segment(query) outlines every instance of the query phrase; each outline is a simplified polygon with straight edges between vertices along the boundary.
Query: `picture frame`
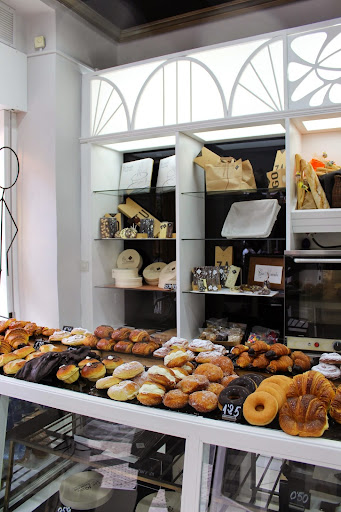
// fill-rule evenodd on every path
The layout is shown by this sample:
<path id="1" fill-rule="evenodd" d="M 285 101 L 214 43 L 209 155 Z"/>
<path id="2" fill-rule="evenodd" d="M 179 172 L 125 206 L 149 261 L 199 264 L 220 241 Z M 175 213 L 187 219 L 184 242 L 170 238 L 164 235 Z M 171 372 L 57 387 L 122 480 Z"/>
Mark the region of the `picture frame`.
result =
<path id="1" fill-rule="evenodd" d="M 248 279 L 248 284 L 262 286 L 265 280 L 268 280 L 270 288 L 274 290 L 284 290 L 284 256 L 277 256 L 251 255 L 249 260 Z"/>
<path id="2" fill-rule="evenodd" d="M 123 163 L 121 168 L 120 183 L 119 188 L 122 190 L 129 190 L 144 189 L 145 191 L 150 189 L 153 169 L 154 160 L 150 158 L 143 159 L 125 163 Z"/>

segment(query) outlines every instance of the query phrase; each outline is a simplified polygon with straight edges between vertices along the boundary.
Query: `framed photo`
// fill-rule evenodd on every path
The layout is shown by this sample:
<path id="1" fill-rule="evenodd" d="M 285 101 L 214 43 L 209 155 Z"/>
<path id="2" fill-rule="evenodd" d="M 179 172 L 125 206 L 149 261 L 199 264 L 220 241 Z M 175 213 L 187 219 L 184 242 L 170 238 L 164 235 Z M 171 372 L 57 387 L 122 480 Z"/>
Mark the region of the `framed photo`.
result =
<path id="1" fill-rule="evenodd" d="M 284 256 L 259 256 L 251 255 L 249 261 L 248 284 L 251 285 L 257 285 L 262 286 L 265 280 L 268 280 L 271 288 L 275 290 L 280 290 L 284 289 Z"/>

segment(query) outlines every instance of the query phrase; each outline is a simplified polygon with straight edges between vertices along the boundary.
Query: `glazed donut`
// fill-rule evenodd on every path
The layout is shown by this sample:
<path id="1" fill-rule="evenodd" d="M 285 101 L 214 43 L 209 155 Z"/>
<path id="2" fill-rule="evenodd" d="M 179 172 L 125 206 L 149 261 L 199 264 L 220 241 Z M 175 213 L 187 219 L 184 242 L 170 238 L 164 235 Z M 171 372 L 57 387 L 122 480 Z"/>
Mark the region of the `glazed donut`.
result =
<path id="1" fill-rule="evenodd" d="M 245 387 L 249 392 L 249 394 L 254 392 L 256 389 L 256 385 L 254 381 L 250 378 L 247 376 L 238 377 L 238 378 L 234 380 L 233 381 L 232 385 L 231 383 L 227 386 L 233 385 L 234 386 L 238 386 Z"/>
<path id="2" fill-rule="evenodd" d="M 220 367 L 215 365 L 216 364 L 209 363 L 205 363 L 200 365 L 199 365 L 195 371 L 194 370 L 194 375 L 205 375 L 211 383 L 212 382 L 219 382 L 223 377 L 223 371 Z"/>
<path id="3" fill-rule="evenodd" d="M 190 376 L 186 377 L 180 381 L 177 385 L 178 388 L 185 393 L 191 393 L 196 391 L 203 390 L 207 388 L 209 384 L 209 382 L 208 378 L 204 375 L 188 375 Z"/>
<path id="4" fill-rule="evenodd" d="M 252 374 L 247 374 L 247 377 L 253 380 L 256 385 L 257 386 L 258 386 L 263 382 L 264 378 L 263 376 L 259 374 L 251 373 Z"/>
<path id="5" fill-rule="evenodd" d="M 119 366 L 114 370 L 113 375 L 121 379 L 131 379 L 135 377 L 141 373 L 146 369 L 144 367 L 140 362 L 136 361 L 130 361 L 132 362 L 125 363 Z"/>
<path id="6" fill-rule="evenodd" d="M 270 383 L 263 382 L 256 390 L 256 392 L 266 392 L 272 395 L 276 400 L 278 404 L 278 409 L 280 410 L 286 400 L 286 392 L 284 388 L 282 388 L 277 384 L 273 382 L 268 382 Z"/>
<path id="7" fill-rule="evenodd" d="M 268 393 L 264 391 L 259 391 L 259 392 L 250 394 L 246 399 L 243 406 L 243 414 L 245 419 L 248 423 L 252 425 L 263 426 L 268 424 L 272 422 L 276 416 L 278 411 L 278 404 L 276 400 L 273 396 Z"/>
<path id="8" fill-rule="evenodd" d="M 180 409 L 184 407 L 188 404 L 189 396 L 188 394 L 184 393 L 179 389 L 169 390 L 164 396 L 163 399 L 163 404 L 167 407 L 171 409 Z"/>
<path id="9" fill-rule="evenodd" d="M 217 395 L 210 391 L 197 391 L 189 395 L 189 405 L 199 412 L 204 413 L 210 412 L 216 409 L 218 404 L 218 400 Z"/>
<path id="10" fill-rule="evenodd" d="M 207 391 L 210 391 L 214 393 L 218 396 L 224 388 L 225 387 L 221 384 L 216 382 L 211 382 L 207 388 Z"/>
<path id="11" fill-rule="evenodd" d="M 218 397 L 218 405 L 219 409 L 223 409 L 224 405 L 228 404 L 232 404 L 235 406 L 242 406 L 244 402 L 249 395 L 250 394 L 247 388 L 239 386 L 232 385 L 227 387 L 222 390 Z"/>
<path id="12" fill-rule="evenodd" d="M 263 380 L 267 382 L 272 382 L 277 384 L 282 387 L 284 387 L 285 391 L 289 388 L 292 383 L 292 378 L 282 375 L 273 375 Z"/>
<path id="13" fill-rule="evenodd" d="M 228 375 L 223 377 L 223 378 L 220 382 L 223 386 L 224 388 L 228 386 L 229 383 L 240 377 L 236 374 L 231 374 L 233 375 Z"/>

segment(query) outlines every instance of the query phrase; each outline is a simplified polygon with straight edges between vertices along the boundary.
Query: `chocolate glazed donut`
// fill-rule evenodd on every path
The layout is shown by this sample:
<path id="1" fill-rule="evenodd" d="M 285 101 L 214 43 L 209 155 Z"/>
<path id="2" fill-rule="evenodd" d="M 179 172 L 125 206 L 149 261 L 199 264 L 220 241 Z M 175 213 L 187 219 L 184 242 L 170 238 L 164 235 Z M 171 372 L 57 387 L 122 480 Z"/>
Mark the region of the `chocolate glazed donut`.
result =
<path id="1" fill-rule="evenodd" d="M 237 386 L 242 387 L 247 389 L 249 394 L 254 392 L 255 391 L 257 386 L 255 382 L 250 378 L 246 376 L 242 376 L 235 379 L 230 383 L 228 384 L 227 388 L 228 388 L 233 385 L 233 386 Z"/>
<path id="2" fill-rule="evenodd" d="M 221 411 L 226 404 L 231 404 L 236 407 L 237 406 L 242 406 L 247 397 L 250 393 L 246 387 L 239 386 L 233 385 L 229 385 L 220 392 L 218 399 L 218 405 Z"/>

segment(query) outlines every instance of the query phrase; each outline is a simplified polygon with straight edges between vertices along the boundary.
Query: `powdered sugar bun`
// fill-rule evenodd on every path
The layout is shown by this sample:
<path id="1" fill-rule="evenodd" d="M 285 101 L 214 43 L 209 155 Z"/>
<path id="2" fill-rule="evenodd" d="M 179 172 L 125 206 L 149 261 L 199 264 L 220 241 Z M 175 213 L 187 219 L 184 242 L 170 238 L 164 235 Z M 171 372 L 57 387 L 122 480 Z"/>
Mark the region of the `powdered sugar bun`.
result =
<path id="1" fill-rule="evenodd" d="M 319 372 L 327 378 L 332 380 L 340 378 L 341 374 L 341 372 L 340 368 L 334 365 L 332 365 L 324 363 L 321 363 L 311 368 L 312 371 L 317 371 Z"/>
<path id="2" fill-rule="evenodd" d="M 322 363 L 337 365 L 341 365 L 341 354 L 334 352 L 332 353 L 323 353 L 320 357 L 319 362 Z"/>
<path id="3" fill-rule="evenodd" d="M 213 351 L 214 349 L 214 344 L 208 340 L 196 339 L 195 339 L 190 342 L 188 348 L 194 352 Z"/>
<path id="4" fill-rule="evenodd" d="M 124 379 L 131 379 L 135 377 L 141 373 L 146 369 L 144 367 L 140 362 L 136 361 L 130 361 L 132 362 L 125 363 L 119 366 L 114 370 L 113 375 L 119 378 Z"/>

